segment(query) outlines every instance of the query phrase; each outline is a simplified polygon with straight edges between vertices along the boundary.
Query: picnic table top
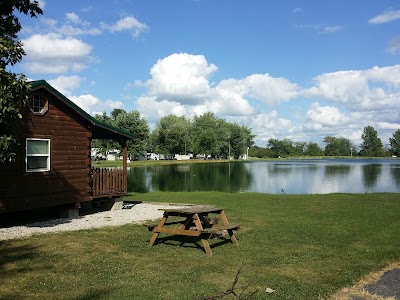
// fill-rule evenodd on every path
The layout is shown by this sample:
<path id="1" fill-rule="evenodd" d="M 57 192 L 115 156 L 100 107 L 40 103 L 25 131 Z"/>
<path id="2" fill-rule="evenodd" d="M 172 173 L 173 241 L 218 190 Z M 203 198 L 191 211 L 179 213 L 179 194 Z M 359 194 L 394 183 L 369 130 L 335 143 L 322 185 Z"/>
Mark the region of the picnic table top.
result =
<path id="1" fill-rule="evenodd" d="M 191 214 L 206 213 L 218 213 L 225 209 L 220 207 L 208 206 L 189 206 L 191 207 L 177 208 L 169 208 L 159 209 L 166 212 L 175 213 Z"/>

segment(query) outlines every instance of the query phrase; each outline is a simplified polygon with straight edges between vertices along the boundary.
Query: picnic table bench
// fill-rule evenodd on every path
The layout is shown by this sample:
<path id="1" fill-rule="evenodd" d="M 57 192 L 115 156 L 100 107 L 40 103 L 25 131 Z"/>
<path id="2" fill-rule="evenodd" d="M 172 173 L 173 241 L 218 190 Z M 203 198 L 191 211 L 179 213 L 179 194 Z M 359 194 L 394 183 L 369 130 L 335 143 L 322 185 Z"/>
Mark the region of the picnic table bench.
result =
<path id="1" fill-rule="evenodd" d="M 143 225 L 153 232 L 149 242 L 150 247 L 153 246 L 160 233 L 186 236 L 199 237 L 206 253 L 211 255 L 212 253 L 208 240 L 212 234 L 224 231 L 227 231 L 234 246 L 239 246 L 234 232 L 240 228 L 240 224 L 229 224 L 223 208 L 207 206 L 190 206 L 192 207 L 178 208 L 170 208 L 162 209 L 164 212 L 163 216 L 158 223 L 145 223 Z M 218 221 L 208 218 L 211 213 L 219 216 Z M 222 221 L 222 225 L 217 222 L 221 221 Z M 169 226 L 171 225 L 179 225 L 177 226 Z"/>

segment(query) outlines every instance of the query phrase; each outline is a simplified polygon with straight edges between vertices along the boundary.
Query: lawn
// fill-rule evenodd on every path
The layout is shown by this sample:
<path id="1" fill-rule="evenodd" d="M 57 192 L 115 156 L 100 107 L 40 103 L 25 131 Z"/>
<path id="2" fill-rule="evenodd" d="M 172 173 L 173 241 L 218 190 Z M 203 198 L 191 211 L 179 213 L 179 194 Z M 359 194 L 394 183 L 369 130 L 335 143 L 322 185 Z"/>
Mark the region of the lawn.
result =
<path id="1" fill-rule="evenodd" d="M 39 235 L 24 239 L 0 242 L 0 299 L 204 299 L 215 296 L 231 287 L 241 263 L 242 268 L 235 291 L 239 294 L 247 287 L 242 296 L 254 293 L 251 299 L 325 299 L 341 288 L 350 285 L 369 272 L 378 270 L 391 262 L 400 261 L 400 194 L 271 195 L 250 193 L 181 192 L 167 193 L 132 194 L 127 198 L 139 201 L 210 204 L 224 207 L 230 222 L 242 224 L 238 232 L 239 248 L 223 240 L 210 240 L 213 256 L 207 256 L 200 247 L 201 243 L 191 239 L 164 238 L 152 248 L 147 248 L 151 233 L 143 226 L 131 224 L 122 226 L 72 232 Z M 276 291 L 271 294 L 264 293 L 266 287 Z"/>

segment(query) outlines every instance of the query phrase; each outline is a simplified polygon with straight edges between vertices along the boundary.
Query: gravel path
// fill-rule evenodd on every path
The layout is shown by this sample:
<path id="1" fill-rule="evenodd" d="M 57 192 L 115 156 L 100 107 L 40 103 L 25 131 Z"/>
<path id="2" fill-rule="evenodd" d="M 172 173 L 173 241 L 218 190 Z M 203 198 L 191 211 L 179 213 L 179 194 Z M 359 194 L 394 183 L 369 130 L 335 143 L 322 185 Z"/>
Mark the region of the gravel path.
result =
<path id="1" fill-rule="evenodd" d="M 140 224 L 147 220 L 152 220 L 161 218 L 163 213 L 160 209 L 172 206 L 168 205 L 159 205 L 144 203 L 134 205 L 131 209 L 116 210 L 100 212 L 71 219 L 56 219 L 48 221 L 32 223 L 21 226 L 17 226 L 6 228 L 0 228 L 0 240 L 5 240 L 22 238 L 30 236 L 34 234 L 39 234 L 52 232 L 71 231 L 109 226 L 116 226 L 131 223 L 135 223 Z"/>

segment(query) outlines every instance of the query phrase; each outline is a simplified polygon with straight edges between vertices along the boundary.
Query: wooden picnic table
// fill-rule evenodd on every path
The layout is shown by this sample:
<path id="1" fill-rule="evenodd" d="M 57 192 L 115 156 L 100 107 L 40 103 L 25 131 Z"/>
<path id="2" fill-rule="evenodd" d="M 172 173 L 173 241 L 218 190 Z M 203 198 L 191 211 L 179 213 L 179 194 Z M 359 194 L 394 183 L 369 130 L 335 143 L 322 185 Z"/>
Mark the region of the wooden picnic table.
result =
<path id="1" fill-rule="evenodd" d="M 231 240 L 234 246 L 238 246 L 238 243 L 234 232 L 240 228 L 240 225 L 236 224 L 229 224 L 223 208 L 207 206 L 189 206 L 191 207 L 179 208 L 168 208 L 162 209 L 164 212 L 163 216 L 158 223 L 148 224 L 144 224 L 149 230 L 153 232 L 149 243 L 151 248 L 155 242 L 160 233 L 186 236 L 199 237 L 206 253 L 211 255 L 212 253 L 208 240 L 212 234 L 226 230 L 229 234 Z M 219 218 L 209 218 L 210 213 L 219 216 Z M 222 225 L 215 220 L 222 221 Z"/>

